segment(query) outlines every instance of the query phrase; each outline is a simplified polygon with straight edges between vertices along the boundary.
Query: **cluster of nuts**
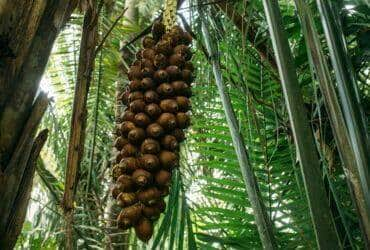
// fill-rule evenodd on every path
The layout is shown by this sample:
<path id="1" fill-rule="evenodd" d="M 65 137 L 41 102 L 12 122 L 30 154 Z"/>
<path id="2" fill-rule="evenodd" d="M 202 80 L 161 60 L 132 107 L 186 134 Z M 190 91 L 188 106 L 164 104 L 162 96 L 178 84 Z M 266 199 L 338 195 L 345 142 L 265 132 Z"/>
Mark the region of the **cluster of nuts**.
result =
<path id="1" fill-rule="evenodd" d="M 112 190 L 112 194 L 122 208 L 117 219 L 118 228 L 126 229 L 134 227 L 137 237 L 145 242 L 149 240 L 153 233 L 153 221 L 157 220 L 166 207 L 164 197 L 168 195 L 172 170 L 179 165 L 179 157 L 178 153 L 179 143 L 185 139 L 183 130 L 189 126 L 190 120 L 187 112 L 190 108 L 190 102 L 191 90 L 190 85 L 193 80 L 193 64 L 189 61 L 193 54 L 188 46 L 192 40 L 190 34 L 183 31 L 181 27 L 175 25 L 169 32 L 165 32 L 165 26 L 158 22 L 153 25 L 152 36 L 145 37 L 142 42 L 143 48 L 136 55 L 136 59 L 129 69 L 128 76 L 130 81 L 128 87 L 120 97 L 122 101 L 127 107 L 121 118 L 121 122 L 117 129 L 117 136 L 114 146 L 117 150 L 113 172 L 113 177 L 115 184 Z"/>

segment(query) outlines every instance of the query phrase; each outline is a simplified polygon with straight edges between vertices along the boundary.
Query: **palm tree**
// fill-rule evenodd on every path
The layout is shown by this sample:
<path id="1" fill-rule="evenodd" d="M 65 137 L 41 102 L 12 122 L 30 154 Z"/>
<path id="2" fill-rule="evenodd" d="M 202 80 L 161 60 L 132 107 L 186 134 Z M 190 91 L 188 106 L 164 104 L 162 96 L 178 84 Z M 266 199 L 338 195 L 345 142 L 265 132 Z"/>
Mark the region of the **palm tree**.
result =
<path id="1" fill-rule="evenodd" d="M 156 224 L 154 237 L 147 245 L 138 241 L 133 233 L 117 230 L 115 223 L 116 211 L 110 199 L 111 144 L 114 138 L 116 91 L 127 83 L 125 73 L 132 57 L 140 47 L 140 40 L 155 19 L 161 15 L 164 1 L 145 0 L 125 1 L 94 1 L 100 9 L 97 26 L 99 51 L 95 56 L 90 86 L 86 101 L 87 116 L 83 151 L 76 177 L 78 181 L 74 188 L 72 243 L 75 248 L 96 249 L 259 249 L 263 248 L 304 249 L 329 248 L 327 243 L 347 249 L 366 248 L 368 233 L 366 224 L 369 211 L 366 204 L 366 165 L 360 163 L 367 158 L 355 152 L 366 152 L 365 140 L 369 114 L 369 67 L 367 49 L 369 7 L 365 1 L 329 1 L 332 16 L 326 14 L 324 1 L 284 1 L 277 5 L 277 1 L 187 1 L 179 7 L 179 22 L 193 34 L 193 61 L 197 68 L 197 77 L 193 85 L 192 110 L 192 126 L 186 131 L 187 139 L 180 147 L 180 169 L 174 173 L 165 213 Z M 73 96 L 78 92 L 76 87 L 85 9 L 81 0 L 83 13 L 76 11 L 56 39 L 41 85 L 51 98 L 44 115 L 40 127 L 49 129 L 49 137 L 37 162 L 35 180 L 30 198 L 30 208 L 15 248 L 55 249 L 66 241 L 61 200 L 64 192 L 68 150 L 73 109 Z M 340 90 L 350 81 L 340 82 L 340 63 L 353 67 L 350 87 L 358 90 L 357 94 Z M 123 10 L 133 3 L 137 14 L 134 22 L 129 22 L 130 16 Z M 345 39 L 340 45 L 328 32 L 330 27 Z M 356 119 L 352 119 L 344 106 L 349 105 L 356 113 Z M 263 224 L 257 217 L 264 219 L 268 237 L 263 238 Z M 245 175 L 245 171 L 257 181 L 253 184 Z M 258 192 L 254 200 L 249 188 Z M 207 32 L 203 32 L 202 24 L 206 23 Z M 28 196 L 17 196 L 23 202 Z M 34 103 L 43 103 L 46 96 Z M 29 178 L 21 183 L 32 183 Z M 323 224 L 329 230 L 321 231 Z M 22 204 L 23 215 L 27 207 Z M 353 137 L 357 132 L 363 137 Z M 34 162 L 38 154 L 30 159 Z"/>

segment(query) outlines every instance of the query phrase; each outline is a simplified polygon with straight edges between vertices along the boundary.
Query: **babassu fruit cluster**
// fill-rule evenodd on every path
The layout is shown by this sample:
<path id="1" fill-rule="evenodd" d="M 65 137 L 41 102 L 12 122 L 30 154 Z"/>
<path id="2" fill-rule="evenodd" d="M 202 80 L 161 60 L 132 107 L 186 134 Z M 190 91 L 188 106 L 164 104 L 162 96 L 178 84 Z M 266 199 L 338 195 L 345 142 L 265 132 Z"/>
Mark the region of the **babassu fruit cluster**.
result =
<path id="1" fill-rule="evenodd" d="M 172 172 L 179 164 L 179 143 L 185 139 L 184 130 L 190 125 L 189 111 L 191 107 L 189 99 L 192 93 L 191 89 L 194 67 L 190 61 L 192 53 L 189 47 L 192 40 L 191 35 L 179 26 L 174 26 L 167 33 L 163 24 L 158 22 L 153 25 L 151 36 L 144 37 L 142 41 L 142 48 L 136 55 L 136 59 L 130 67 L 128 74 L 129 82 L 127 89 L 119 96 L 127 108 L 122 115 L 120 124 L 117 129 L 117 137 L 114 143 L 117 153 L 113 170 L 114 187 L 112 189 L 112 194 L 122 208 L 117 219 L 118 228 L 127 229 L 134 227 L 137 237 L 145 242 L 149 240 L 153 233 L 153 223 L 165 210 L 166 205 L 163 197 L 168 195 Z"/>

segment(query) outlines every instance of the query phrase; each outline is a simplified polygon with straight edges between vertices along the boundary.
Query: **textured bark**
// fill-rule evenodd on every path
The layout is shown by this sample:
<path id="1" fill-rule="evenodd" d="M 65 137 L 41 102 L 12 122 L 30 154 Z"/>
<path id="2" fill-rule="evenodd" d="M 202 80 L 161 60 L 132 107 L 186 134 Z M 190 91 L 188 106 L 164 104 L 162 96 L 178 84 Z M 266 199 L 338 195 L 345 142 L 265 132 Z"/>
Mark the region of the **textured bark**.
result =
<path id="1" fill-rule="evenodd" d="M 4 67 L 0 67 L 0 113 L 14 86 L 12 84 L 12 80 L 19 72 L 25 60 L 32 41 L 35 35 L 46 6 L 46 1 L 42 0 L 31 1 L 17 0 L 4 0 L 0 8 L 0 34 L 2 37 L 4 42 L 3 46 L 8 46 L 13 55 L 11 56 L 0 58 L 0 62 L 2 62 Z"/>
<path id="2" fill-rule="evenodd" d="M 13 76 L 8 72 L 2 72 L 7 80 L 2 82 L 0 86 L 11 86 L 3 107 L 0 111 L 0 166 L 3 171 L 6 167 L 11 156 L 17 141 L 23 129 L 23 125 L 27 120 L 31 110 L 32 104 L 35 98 L 40 80 L 45 69 L 52 47 L 57 35 L 73 9 L 74 1 L 60 0 L 58 1 L 54 0 L 47 3 L 35 33 L 29 45 L 28 52 L 24 58 L 21 66 L 19 66 L 19 73 Z"/>
<path id="3" fill-rule="evenodd" d="M 73 228 L 74 196 L 78 181 L 77 176 L 83 154 L 87 113 L 87 109 L 86 107 L 88 94 L 94 66 L 95 56 L 95 49 L 97 41 L 97 27 L 98 15 L 96 1 L 91 1 L 85 13 L 80 47 L 80 51 L 77 78 L 75 89 L 72 118 L 71 123 L 71 129 L 69 141 L 67 162 L 65 182 L 65 188 L 63 202 L 63 206 L 66 222 L 66 249 L 74 249 Z"/>
<path id="4" fill-rule="evenodd" d="M 37 128 L 46 109 L 48 104 L 48 99 L 46 95 L 42 93 L 36 101 L 29 119 L 26 124 L 17 146 L 14 152 L 14 156 L 11 161 L 11 165 L 4 172 L 0 172 L 0 186 L 2 187 L 0 191 L 0 232 L 0 242 L 3 242 L 4 233 L 7 227 L 9 219 L 11 214 L 17 212 L 14 206 L 15 201 L 22 187 L 21 182 L 24 175 L 27 164 L 32 148 L 34 135 L 35 135 Z"/>
<path id="5" fill-rule="evenodd" d="M 0 245 L 1 249 L 13 249 L 16 243 L 18 237 L 21 232 L 22 228 L 25 218 L 29 201 L 31 194 L 34 174 L 35 172 L 37 159 L 43 146 L 45 143 L 48 136 L 48 130 L 46 129 L 41 131 L 34 141 L 31 151 L 23 176 L 21 180 L 20 187 L 15 200 L 13 207 L 12 212 L 9 218 L 5 234 L 3 235 L 4 241 L 3 240 L 4 245 Z"/>
<path id="6" fill-rule="evenodd" d="M 48 101 L 45 94 L 40 94 L 37 98 L 37 92 L 40 80 L 45 69 L 55 38 L 71 14 L 78 0 L 36 0 L 32 1 L 14 0 L 3 0 L 0 4 L 0 135 L 0 186 L 0 214 L 0 249 L 6 249 L 11 245 L 4 244 L 10 240 L 4 239 L 11 234 L 15 241 L 21 222 L 14 223 L 14 215 L 21 215 L 26 213 L 26 204 L 16 204 L 17 197 L 26 197 L 27 192 L 21 182 L 28 178 L 32 179 L 27 168 L 32 151 L 33 139 L 42 116 L 46 109 Z"/>

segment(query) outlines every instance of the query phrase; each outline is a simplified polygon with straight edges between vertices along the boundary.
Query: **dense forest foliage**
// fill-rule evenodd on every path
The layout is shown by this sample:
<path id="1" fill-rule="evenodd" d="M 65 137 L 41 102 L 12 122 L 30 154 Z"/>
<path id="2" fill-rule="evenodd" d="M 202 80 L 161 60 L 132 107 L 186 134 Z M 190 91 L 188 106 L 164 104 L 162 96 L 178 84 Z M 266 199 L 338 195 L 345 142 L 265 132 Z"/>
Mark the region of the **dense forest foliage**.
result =
<path id="1" fill-rule="evenodd" d="M 35 164 L 36 170 L 26 216 L 15 249 L 62 249 L 66 241 L 66 220 L 65 185 L 70 139 L 73 130 L 74 104 L 85 97 L 76 95 L 81 71 L 81 53 L 86 53 L 83 41 L 91 41 L 92 37 L 84 37 L 86 29 L 96 25 L 96 33 L 91 81 L 87 81 L 86 104 L 86 123 L 82 125 L 83 154 L 76 175 L 74 190 L 72 232 L 72 249 L 336 249 L 328 246 L 337 246 L 343 249 L 365 249 L 370 247 L 369 145 L 370 91 L 370 4 L 365 0 L 334 0 L 328 1 L 292 0 L 270 1 L 242 0 L 178 1 L 177 23 L 192 35 L 192 61 L 195 67 L 196 77 L 192 86 L 191 109 L 191 125 L 186 131 L 186 140 L 180 145 L 180 167 L 174 171 L 165 214 L 156 222 L 153 238 L 146 244 L 138 240 L 132 231 L 123 231 L 116 228 L 117 205 L 111 196 L 112 172 L 114 157 L 112 148 L 117 120 L 125 107 L 118 99 L 118 94 L 128 85 L 127 72 L 141 46 L 141 40 L 155 21 L 161 18 L 166 1 L 144 0 L 81 0 L 56 38 L 37 92 L 46 93 L 49 101 L 38 130 L 48 129 L 48 138 Z M 270 246 L 262 236 L 257 213 L 265 216 Z M 95 6 L 96 15 L 86 24 L 91 6 Z M 334 234 L 335 242 L 325 243 L 325 239 L 330 239 L 330 229 Z M 250 198 L 253 187 L 257 193 L 257 198 Z M 0 116 L 6 114 L 0 101 Z M 316 221 L 327 214 L 333 217 Z M 262 205 L 261 211 L 256 211 L 256 205 Z M 251 182 L 248 174 L 257 180 Z M 329 229 L 322 233 L 326 223 Z"/>

